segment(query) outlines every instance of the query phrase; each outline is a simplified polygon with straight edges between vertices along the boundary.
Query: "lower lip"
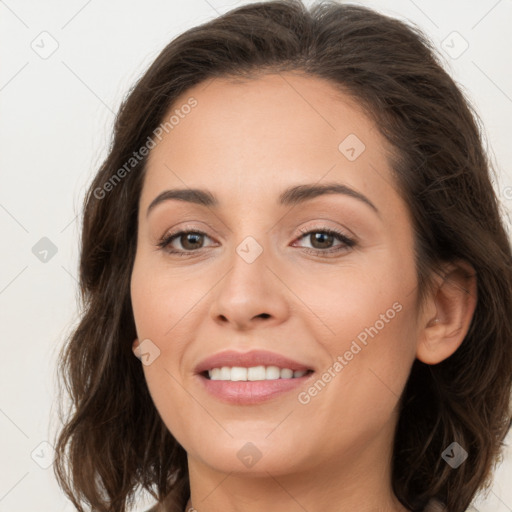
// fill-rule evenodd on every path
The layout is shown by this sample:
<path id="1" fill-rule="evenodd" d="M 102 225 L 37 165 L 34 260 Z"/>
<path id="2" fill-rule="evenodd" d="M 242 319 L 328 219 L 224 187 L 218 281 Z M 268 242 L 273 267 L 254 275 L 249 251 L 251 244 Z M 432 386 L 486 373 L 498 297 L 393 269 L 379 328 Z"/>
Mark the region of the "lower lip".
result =
<path id="1" fill-rule="evenodd" d="M 254 381 L 234 381 L 212 380 L 207 378 L 202 375 L 197 375 L 209 394 L 225 402 L 232 404 L 241 405 L 258 404 L 276 397 L 293 390 L 304 384 L 314 373 L 310 373 L 300 377 L 296 378 Z"/>

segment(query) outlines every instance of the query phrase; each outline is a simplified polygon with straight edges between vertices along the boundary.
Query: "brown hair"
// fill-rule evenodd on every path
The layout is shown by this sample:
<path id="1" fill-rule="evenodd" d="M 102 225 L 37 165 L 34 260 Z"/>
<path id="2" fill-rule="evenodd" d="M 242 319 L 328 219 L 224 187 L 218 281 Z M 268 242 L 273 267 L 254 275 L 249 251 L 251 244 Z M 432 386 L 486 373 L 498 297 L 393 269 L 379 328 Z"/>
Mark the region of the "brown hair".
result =
<path id="1" fill-rule="evenodd" d="M 363 7 L 324 2 L 307 9 L 299 0 L 248 4 L 183 33 L 164 49 L 122 103 L 114 128 L 114 137 L 109 154 L 94 178 L 84 201 L 80 267 L 81 318 L 61 354 L 58 371 L 73 402 L 56 443 L 55 472 L 59 483 L 80 512 L 84 503 L 95 511 L 122 512 L 132 505 L 139 486 L 162 502 L 167 495 L 168 510 L 182 511 L 189 494 L 186 452 L 166 428 L 149 395 L 141 365 L 130 349 L 136 334 L 130 296 L 130 278 L 136 250 L 137 213 L 147 157 L 139 159 L 126 172 L 126 164 L 155 131 L 178 96 L 196 84 L 217 77 L 252 77 L 265 72 L 295 71 L 325 79 L 356 100 L 366 114 L 373 119 L 393 149 L 393 166 L 399 191 L 411 210 L 414 225 L 419 298 L 423 299 L 432 277 L 442 262 L 463 259 L 471 264 L 477 273 L 478 301 L 468 334 L 455 354 L 435 366 L 415 360 L 404 391 L 394 444 L 392 488 L 403 505 L 414 511 L 421 511 L 433 497 L 453 512 L 465 511 L 478 490 L 489 486 L 511 418 L 512 334 L 512 254 L 490 177 L 491 168 L 483 146 L 476 113 L 444 69 L 431 43 L 417 28 Z M 468 452 L 467 461 L 455 470 L 442 459 L 441 452 L 455 440 Z M 125 171 L 118 183 L 111 180 L 122 167 Z"/>

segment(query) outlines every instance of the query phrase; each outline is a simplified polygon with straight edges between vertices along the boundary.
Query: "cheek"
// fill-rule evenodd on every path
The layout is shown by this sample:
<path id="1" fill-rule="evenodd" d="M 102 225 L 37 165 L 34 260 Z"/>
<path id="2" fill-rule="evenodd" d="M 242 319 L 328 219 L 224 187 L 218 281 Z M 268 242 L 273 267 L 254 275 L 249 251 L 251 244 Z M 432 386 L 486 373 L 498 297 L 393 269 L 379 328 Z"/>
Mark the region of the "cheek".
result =
<path id="1" fill-rule="evenodd" d="M 140 261 L 140 263 L 136 260 L 132 274 L 131 285 L 131 299 L 138 337 L 160 340 L 160 344 L 166 339 L 177 339 L 176 334 L 180 329 L 185 317 L 194 316 L 194 310 L 207 290 L 205 281 L 192 272 L 187 273 L 170 268 L 157 268 L 148 261 Z"/>
<path id="2" fill-rule="evenodd" d="M 376 324 L 379 331 L 387 330 L 389 325 L 400 323 L 400 316 L 404 316 L 403 312 L 399 314 L 399 310 L 413 308 L 417 281 L 413 262 L 389 251 L 383 250 L 367 258 L 361 257 L 357 264 L 343 265 L 310 279 L 301 286 L 301 295 L 313 312 L 317 313 L 329 330 L 333 340 L 354 338 L 360 333 L 364 333 L 365 329 Z"/>
<path id="3" fill-rule="evenodd" d="M 359 311 L 353 304 L 340 315 L 336 323 L 332 323 L 336 332 L 336 336 L 324 337 L 321 342 L 333 361 L 318 375 L 318 380 L 300 398 L 301 402 L 315 420 L 315 427 L 320 437 L 325 435 L 321 425 L 329 425 L 330 435 L 343 442 L 351 439 L 351 446 L 360 448 L 383 429 L 392 424 L 396 418 L 398 402 L 408 378 L 415 355 L 415 347 L 412 336 L 414 330 L 408 319 L 412 304 L 406 297 L 393 294 L 383 295 L 381 300 L 370 304 L 362 302 L 363 312 Z"/>
<path id="4" fill-rule="evenodd" d="M 182 279 L 171 279 L 168 274 L 142 261 L 135 261 L 131 282 L 131 298 L 138 339 L 141 341 L 149 339 L 153 345 L 151 360 L 149 364 L 143 364 L 143 370 L 148 389 L 155 407 L 169 430 L 180 443 L 187 439 L 187 422 L 174 412 L 190 409 L 190 396 L 183 386 L 183 377 L 180 373 L 180 365 L 187 341 L 187 331 L 190 332 L 190 327 L 187 323 L 193 303 L 198 300 L 188 284 Z"/>
<path id="5" fill-rule="evenodd" d="M 159 358 L 154 361 L 150 366 L 144 366 L 144 373 L 148 389 L 153 403 L 159 415 L 169 431 L 183 446 L 187 446 L 191 435 L 191 431 L 193 424 L 184 412 L 190 411 L 193 406 L 191 395 L 181 382 L 181 378 L 170 366 L 166 359 L 166 355 L 162 354 Z M 178 414 L 177 411 L 183 411 Z"/>
<path id="6" fill-rule="evenodd" d="M 412 257 L 401 259 L 398 254 L 381 253 L 378 258 L 361 267 L 347 268 L 329 275 L 324 288 L 317 285 L 308 287 L 303 293 L 313 302 L 307 302 L 324 324 L 317 328 L 317 341 L 322 344 L 333 362 L 330 372 L 335 375 L 333 402 L 341 395 L 355 409 L 366 415 L 389 413 L 402 391 L 414 360 L 416 348 L 415 337 L 416 327 L 415 323 L 416 289 L 417 279 Z M 359 406 L 363 404 L 375 404 L 375 409 L 363 411 Z"/>

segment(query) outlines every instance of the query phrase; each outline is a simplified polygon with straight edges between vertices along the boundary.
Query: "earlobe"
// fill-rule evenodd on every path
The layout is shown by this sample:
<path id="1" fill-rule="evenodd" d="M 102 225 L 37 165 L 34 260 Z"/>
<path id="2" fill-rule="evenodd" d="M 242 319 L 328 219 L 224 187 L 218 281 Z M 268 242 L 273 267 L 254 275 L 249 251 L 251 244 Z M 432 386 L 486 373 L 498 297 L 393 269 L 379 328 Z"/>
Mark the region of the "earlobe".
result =
<path id="1" fill-rule="evenodd" d="M 139 359 L 141 359 L 140 348 L 140 343 L 138 339 L 139 338 L 136 338 L 133 343 L 132 346 L 132 350 L 135 356 Z"/>
<path id="2" fill-rule="evenodd" d="M 429 312 L 423 317 L 417 348 L 417 358 L 424 363 L 433 365 L 439 363 L 452 355 L 462 343 L 469 329 L 477 303 L 477 287 L 476 272 L 469 263 L 461 260 L 446 266 L 436 285 L 436 291 L 430 299 L 432 307 L 424 309 Z"/>

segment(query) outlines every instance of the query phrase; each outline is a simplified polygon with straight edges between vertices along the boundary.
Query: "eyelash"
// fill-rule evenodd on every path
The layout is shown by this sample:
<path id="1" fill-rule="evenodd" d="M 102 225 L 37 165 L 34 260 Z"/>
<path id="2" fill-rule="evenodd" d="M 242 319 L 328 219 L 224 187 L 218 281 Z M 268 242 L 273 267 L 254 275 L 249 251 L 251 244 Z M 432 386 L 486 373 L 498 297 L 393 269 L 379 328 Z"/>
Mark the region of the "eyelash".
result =
<path id="1" fill-rule="evenodd" d="M 318 249 L 304 248 L 307 252 L 311 254 L 323 256 L 348 250 L 356 245 L 355 240 L 346 236 L 344 233 L 331 228 L 325 228 L 321 227 L 308 230 L 300 230 L 302 235 L 299 239 L 306 237 L 308 235 L 315 233 L 321 233 L 331 235 L 338 239 L 343 244 L 324 250 Z M 207 234 L 199 230 L 191 230 L 187 231 L 180 231 L 166 235 L 158 242 L 157 246 L 161 249 L 169 253 L 182 257 L 192 256 L 203 248 L 196 250 L 187 251 L 179 250 L 171 250 L 167 248 L 174 240 L 182 235 L 189 234 L 194 234 L 208 237 Z"/>

